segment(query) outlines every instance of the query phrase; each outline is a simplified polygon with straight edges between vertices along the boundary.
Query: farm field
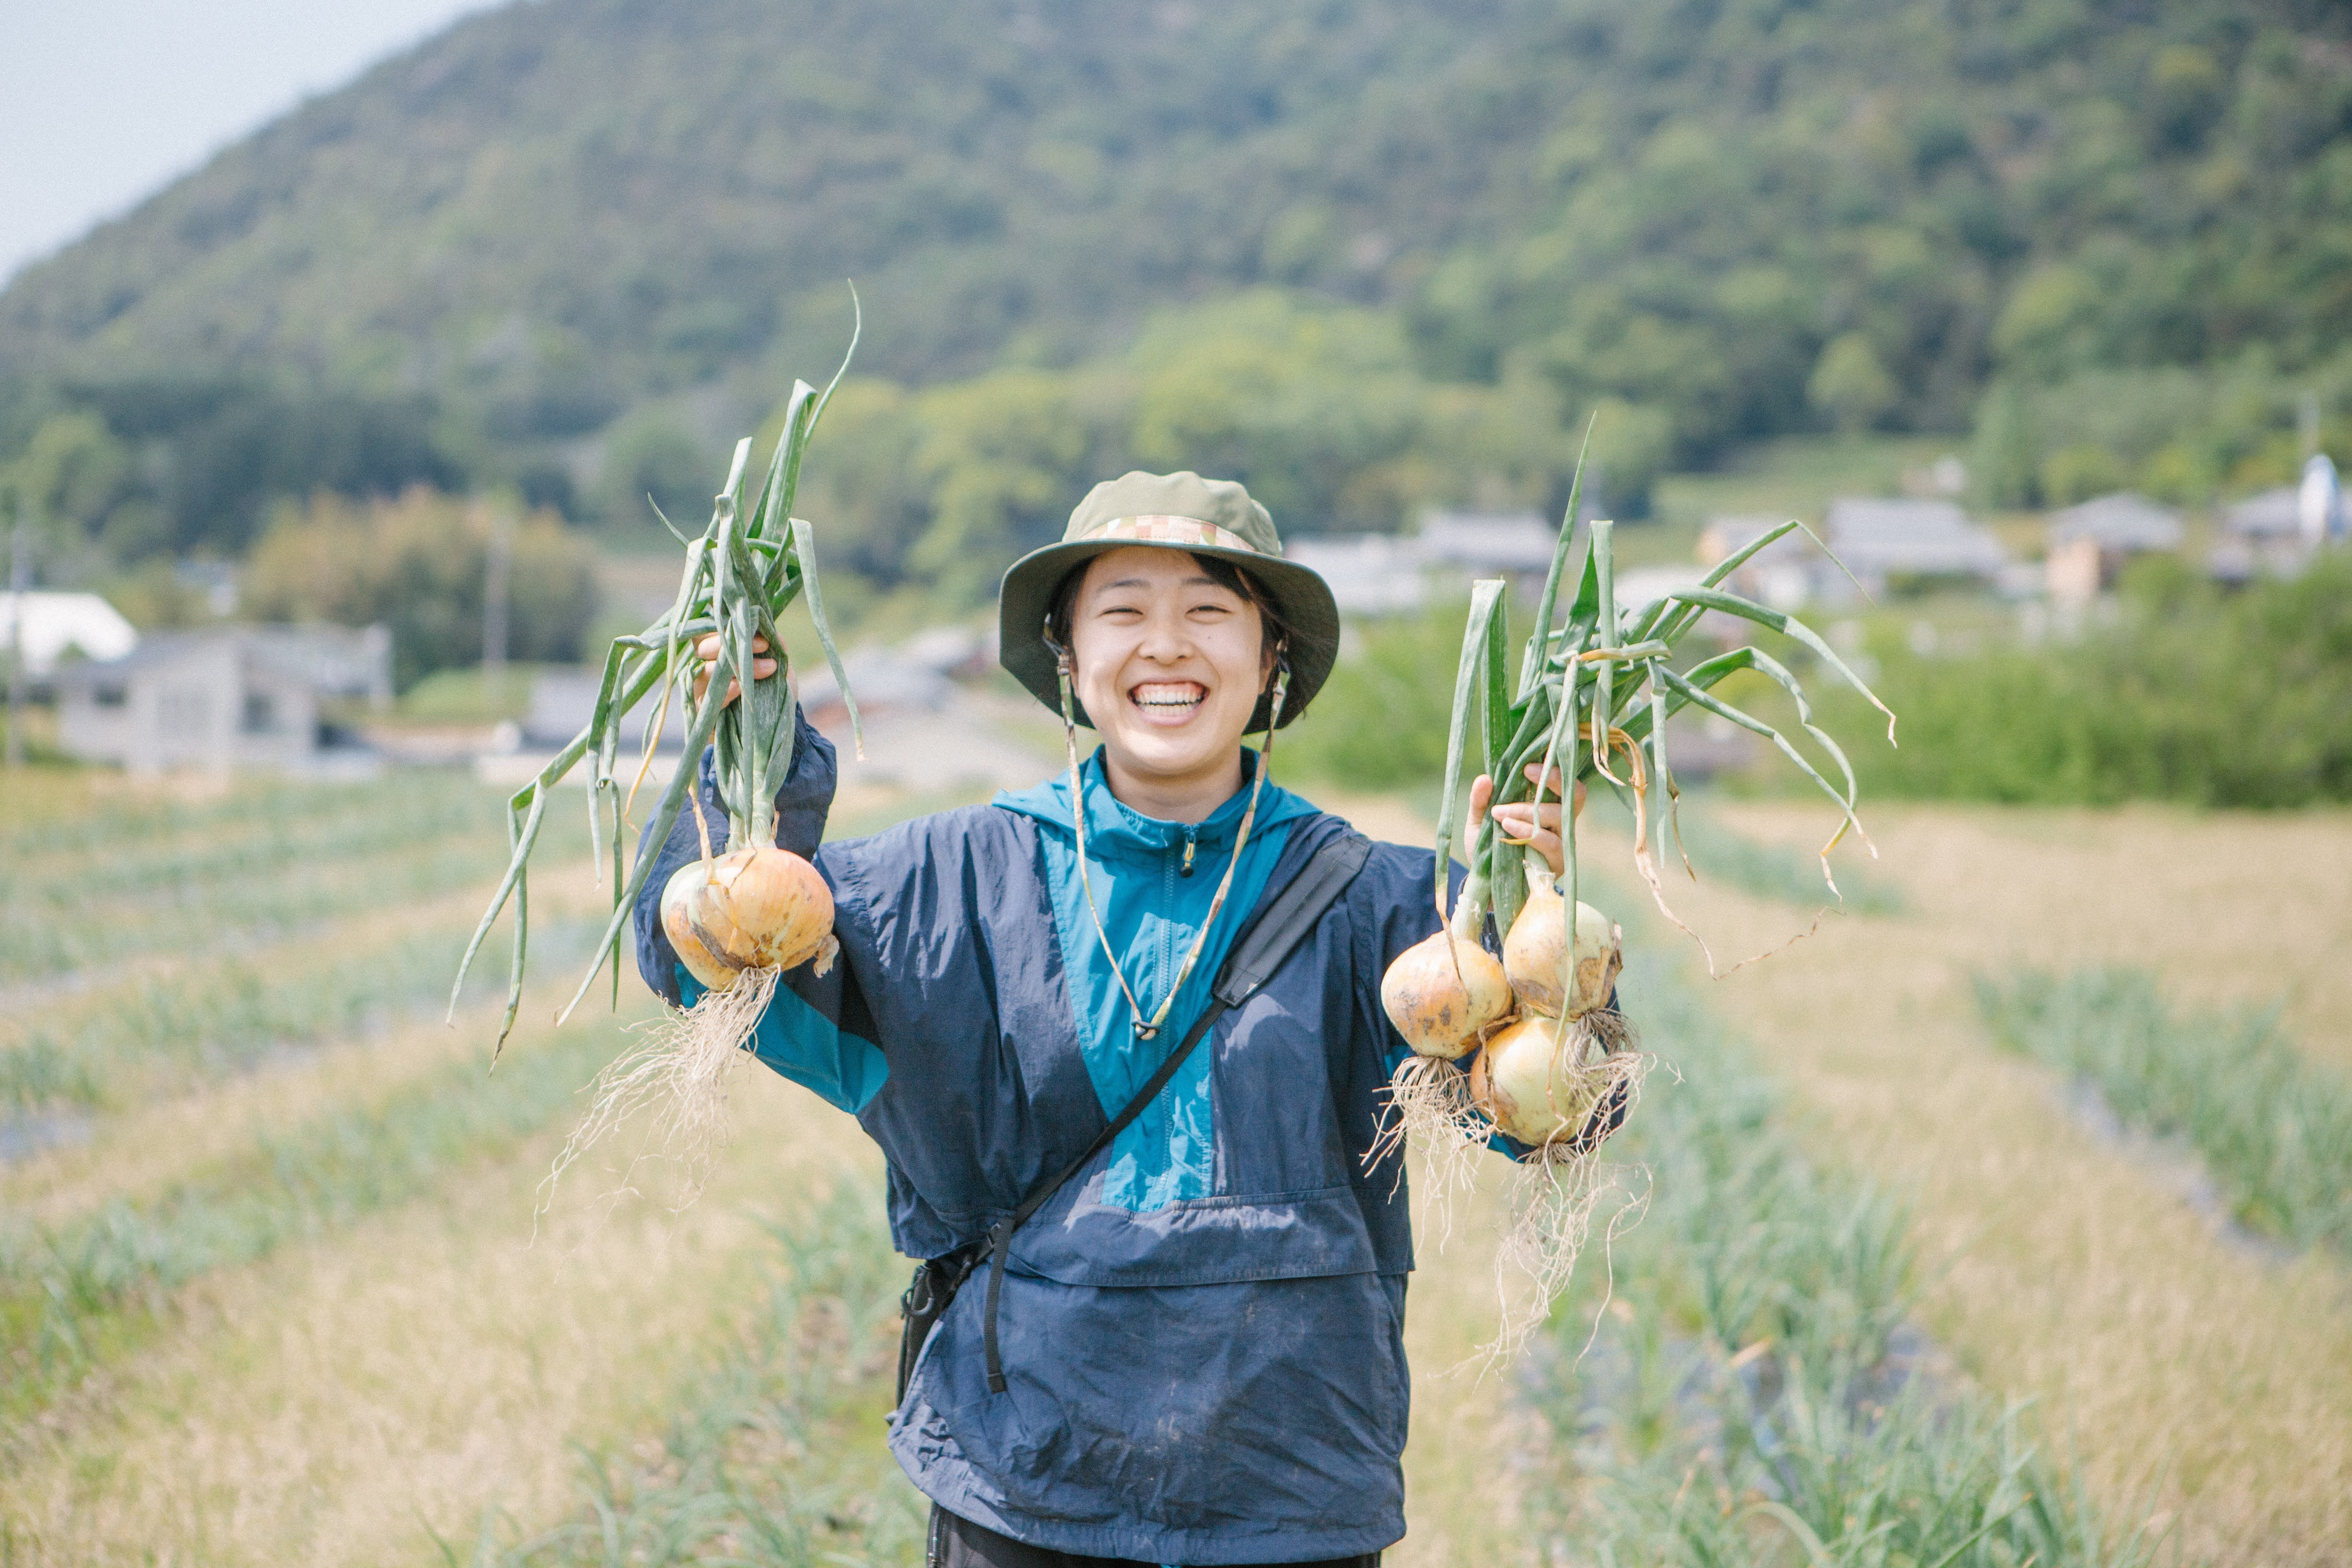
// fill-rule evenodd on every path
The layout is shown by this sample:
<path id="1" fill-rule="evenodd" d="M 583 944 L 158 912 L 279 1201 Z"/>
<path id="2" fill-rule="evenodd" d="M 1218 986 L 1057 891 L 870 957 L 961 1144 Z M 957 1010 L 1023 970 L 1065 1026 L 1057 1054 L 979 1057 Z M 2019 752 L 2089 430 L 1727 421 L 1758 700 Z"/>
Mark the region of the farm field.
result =
<path id="1" fill-rule="evenodd" d="M 541 1181 L 593 1072 L 625 1039 L 605 1014 L 546 1024 L 597 900 L 583 853 L 533 882 L 549 959 L 496 1075 L 484 1076 L 496 1003 L 484 984 L 444 1029 L 439 990 L 499 854 L 495 797 L 455 778 L 253 796 L 69 788 L 41 773 L 0 813 L 0 934 L 35 943 L 60 914 L 146 934 L 100 975 L 70 952 L 0 981 L 0 1563 L 917 1563 L 921 1509 L 881 1447 L 900 1266 L 882 1236 L 877 1155 L 853 1121 L 762 1072 L 740 1079 L 732 1146 L 698 1205 L 614 1194 L 617 1170 L 577 1168 L 541 1215 Z M 1979 970 L 2126 963 L 2155 971 L 2173 1002 L 2284 1005 L 2283 1027 L 2315 1064 L 2341 1066 L 2352 987 L 2326 960 L 2352 932 L 2352 819 L 1906 810 L 1873 816 L 1886 858 L 1846 875 L 1858 913 L 1715 986 L 1621 885 L 1608 898 L 1640 945 L 1626 998 L 1685 1083 L 1661 1076 L 1625 1147 L 1666 1184 L 1607 1273 L 1590 1266 L 1535 1354 L 1516 1368 L 1465 1366 L 1493 1331 L 1502 1163 L 1492 1161 L 1441 1251 L 1426 1221 L 1407 1329 L 1417 1372 L 1405 1564 L 1654 1560 L 1701 1523 L 1764 1562 L 1801 1561 L 1795 1535 L 1750 1510 L 1753 1478 L 1707 1445 L 1730 1413 L 1781 1423 L 1848 1468 L 1944 1465 L 1958 1502 L 1992 1522 L 1958 1563 L 2021 1562 L 2024 1493 L 2057 1499 L 2049 1562 L 2137 1563 L 2154 1507 L 2187 1561 L 2339 1563 L 2352 1532 L 2352 1296 L 2343 1258 L 2233 1230 L 2181 1175 L 2189 1155 L 2086 1123 L 2051 1069 L 1997 1047 L 1970 991 Z M 1710 803 L 1699 843 L 1730 870 L 1677 902 L 1728 962 L 1810 922 L 1800 844 L 1820 813 Z M 1806 1383 L 1811 1363 L 1843 1359 L 1879 1395 L 1912 1377 L 1992 1436 L 1965 1465 L 1955 1426 L 1847 1430 L 1833 1418 L 1854 1385 Z M 1730 1270 L 1767 1307 L 1692 1306 L 1690 1277 L 1746 1193 L 1773 1246 Z M 1417 841 L 1423 824 L 1393 800 L 1333 800 L 1370 832 Z M 866 790 L 840 813 L 845 832 L 947 803 Z M 1720 1460 L 1724 1495 L 1693 1514 L 1676 1489 Z M 1769 1151 L 1771 1183 L 1723 1157 Z M 620 1023 L 651 1011 L 629 977 Z"/>
<path id="2" fill-rule="evenodd" d="M 1910 1194 L 1927 1267 L 1919 1321 L 1975 1379 L 2000 1394 L 2036 1399 L 2042 1421 L 2078 1449 L 2091 1482 L 2117 1505 L 2158 1477 L 2179 1548 L 2191 1562 L 2352 1562 L 2352 1273 L 2345 1255 L 2322 1247 L 2300 1251 L 2231 1222 L 2194 1154 L 2179 1142 L 2120 1132 L 2053 1070 L 1998 1049 L 1970 994 L 1976 979 L 2120 964 L 2151 973 L 2168 1003 L 2278 1009 L 2285 1036 L 2321 1070 L 2352 1074 L 2352 976 L 2340 957 L 2352 935 L 2352 819 L 2342 813 L 2203 816 L 2150 807 L 2108 812 L 1902 807 L 1867 815 L 1884 858 L 1866 873 L 1901 889 L 1903 914 L 1826 921 L 1816 935 L 1707 989 L 1710 1005 L 1749 1038 L 1817 1131 L 1819 1147 Z M 1804 930 L 1802 908 L 1707 884 L 1676 891 L 1676 909 L 1708 935 L 1726 963 Z M 1752 838 L 1810 851 L 1822 828 L 1818 811 L 1727 803 L 1717 815 Z"/>

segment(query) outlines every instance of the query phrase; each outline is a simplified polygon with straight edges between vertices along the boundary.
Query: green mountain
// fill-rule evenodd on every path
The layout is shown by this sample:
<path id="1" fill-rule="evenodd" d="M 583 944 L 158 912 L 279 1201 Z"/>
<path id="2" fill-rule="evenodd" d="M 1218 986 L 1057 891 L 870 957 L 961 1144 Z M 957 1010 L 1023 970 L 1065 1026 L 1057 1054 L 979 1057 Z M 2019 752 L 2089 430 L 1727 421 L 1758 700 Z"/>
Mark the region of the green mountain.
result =
<path id="1" fill-rule="evenodd" d="M 1565 445 L 1596 403 L 1616 410 L 1613 461 L 1626 505 L 1658 463 L 1704 464 L 1742 440 L 1819 427 L 1980 431 L 1979 474 L 1991 499 L 2025 501 L 2126 480 L 2195 499 L 2278 468 L 2308 393 L 2330 423 L 2352 408 L 2352 10 L 2314 0 L 1331 0 L 1281 6 L 1196 1 L 541 0 L 475 18 L 294 112 L 0 293 L 0 458 L 40 445 L 39 484 L 111 552 L 239 546 L 278 494 L 507 479 L 579 513 L 707 488 L 711 442 L 839 354 L 853 277 L 865 303 L 866 446 L 844 455 L 898 489 L 843 501 L 874 515 L 860 568 L 884 577 L 1016 548 L 1101 464 L 1200 451 L 1282 491 L 1303 524 L 1390 521 L 1431 500 L 1558 499 Z M 1188 391 L 1223 405 L 1202 432 L 1167 413 Z"/>

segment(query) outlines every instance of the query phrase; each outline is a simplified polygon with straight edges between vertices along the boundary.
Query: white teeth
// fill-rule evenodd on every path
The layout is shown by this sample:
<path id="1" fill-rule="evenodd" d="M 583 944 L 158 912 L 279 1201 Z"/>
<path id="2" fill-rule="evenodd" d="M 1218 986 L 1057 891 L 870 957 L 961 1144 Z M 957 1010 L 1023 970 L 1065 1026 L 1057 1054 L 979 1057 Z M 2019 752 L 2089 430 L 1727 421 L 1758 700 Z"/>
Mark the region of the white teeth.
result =
<path id="1" fill-rule="evenodd" d="M 1204 689 L 1195 685 L 1187 684 L 1155 684 L 1138 686 L 1131 694 L 1132 700 L 1139 706 L 1166 709 L 1187 708 L 1198 705 L 1205 697 Z"/>

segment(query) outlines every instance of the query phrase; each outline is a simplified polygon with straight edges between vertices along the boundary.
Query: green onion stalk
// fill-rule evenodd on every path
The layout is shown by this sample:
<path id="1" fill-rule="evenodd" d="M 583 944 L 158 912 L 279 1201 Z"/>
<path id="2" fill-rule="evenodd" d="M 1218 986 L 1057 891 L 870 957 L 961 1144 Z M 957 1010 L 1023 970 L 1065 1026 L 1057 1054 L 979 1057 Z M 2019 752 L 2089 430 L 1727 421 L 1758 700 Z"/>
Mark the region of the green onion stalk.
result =
<path id="1" fill-rule="evenodd" d="M 1454 680 L 1435 841 L 1433 896 L 1444 929 L 1398 957 L 1383 977 L 1382 1004 L 1412 1051 L 1389 1085 L 1390 1110 L 1377 1155 L 1410 1138 L 1423 1152 L 1425 1190 L 1442 1215 L 1496 1131 L 1532 1148 L 1513 1189 L 1505 1265 L 1527 1275 L 1531 1289 L 1507 1297 L 1500 1351 L 1518 1342 L 1567 1281 L 1610 1173 L 1598 1151 L 1636 1099 L 1645 1062 L 1612 1003 L 1622 939 L 1606 917 L 1580 906 L 1580 860 L 1570 803 L 1577 784 L 1612 790 L 1633 811 L 1634 863 L 1667 919 L 1689 931 L 1667 903 L 1660 877 L 1679 796 L 1667 747 L 1668 720 L 1693 707 L 1766 739 L 1837 806 L 1839 826 L 1820 853 L 1826 886 L 1837 896 L 1827 856 L 1849 831 L 1862 837 L 1854 774 L 1843 751 L 1818 724 L 1798 676 L 1762 649 L 1745 646 L 1677 668 L 1677 649 L 1709 610 L 1730 616 L 1793 639 L 1885 714 L 1892 744 L 1895 716 L 1832 647 L 1803 623 L 1722 587 L 1744 563 L 1803 526 L 1787 521 L 1714 566 L 1698 586 L 1675 589 L 1626 614 L 1617 601 L 1612 523 L 1595 521 L 1571 594 L 1567 592 L 1584 465 L 1581 454 L 1532 629 L 1513 654 L 1504 580 L 1475 583 Z M 1800 729 L 1830 761 L 1826 773 L 1782 730 L 1717 696 L 1715 689 L 1738 670 L 1759 674 L 1790 694 Z M 1562 802 L 1563 869 L 1555 876 L 1532 846 L 1500 832 L 1491 807 L 1552 798 Z M 1475 759 L 1492 782 L 1490 810 L 1467 844 L 1467 876 L 1449 910 L 1447 894 L 1474 715 L 1478 731 Z M 1520 921 L 1533 896 L 1541 899 L 1540 920 Z"/>
<path id="2" fill-rule="evenodd" d="M 744 847 L 773 845 L 775 794 L 790 763 L 796 729 L 797 686 L 778 621 L 803 596 L 862 750 L 861 721 L 822 605 L 811 523 L 792 515 L 804 456 L 824 411 L 849 363 L 848 354 L 823 393 L 797 381 L 787 403 L 781 436 L 756 490 L 747 490 L 753 441 L 739 441 L 703 533 L 691 539 L 655 510 L 687 552 L 677 595 L 667 611 L 640 633 L 614 639 L 587 726 L 507 802 L 510 854 L 505 874 L 465 950 L 449 1000 L 452 1019 L 465 978 L 502 910 L 514 906 L 508 998 L 497 1041 L 501 1050 L 518 1016 L 528 952 L 529 868 L 555 787 L 583 763 L 588 768 L 587 815 L 592 854 L 602 876 L 609 860 L 612 911 L 591 967 L 555 1021 L 567 1019 L 609 963 L 617 1006 L 622 935 L 656 856 L 647 852 L 624 875 L 626 808 L 618 783 L 625 719 L 650 707 L 629 792 L 631 802 L 647 776 L 673 701 L 686 713 L 687 746 L 653 813 L 649 844 L 664 844 L 684 809 L 697 816 L 709 869 L 710 833 L 696 787 L 699 756 L 710 747 L 731 845 Z M 715 634 L 719 651 L 701 696 L 695 694 L 696 643 Z M 704 978 L 696 936 L 720 946 L 705 927 L 673 933 L 688 965 Z M 773 673 L 752 679 L 756 641 L 774 655 Z M 705 982 L 716 989 L 729 978 L 723 967 Z M 742 700 L 728 701 L 730 684 L 740 681 Z"/>
<path id="3" fill-rule="evenodd" d="M 1891 745 L 1895 717 L 1828 642 L 1800 620 L 1720 587 L 1748 560 L 1794 531 L 1815 537 L 1798 521 L 1784 522 L 1715 565 L 1697 586 L 1674 589 L 1627 615 L 1616 603 L 1612 522 L 1595 521 L 1573 598 L 1555 626 L 1580 497 L 1582 459 L 1515 682 L 1508 666 L 1507 597 L 1501 578 L 1475 583 L 1457 672 L 1435 846 L 1436 897 L 1443 910 L 1471 719 L 1479 719 L 1482 770 L 1492 778 L 1494 805 L 1571 795 L 1574 782 L 1611 789 L 1634 812 L 1636 865 L 1664 909 L 1656 866 L 1665 858 L 1678 796 L 1667 749 L 1667 721 L 1686 708 L 1697 708 L 1767 740 L 1837 806 L 1838 828 L 1819 853 L 1827 889 L 1838 896 L 1828 856 L 1850 831 L 1867 841 L 1858 818 L 1856 780 L 1846 753 L 1815 721 L 1802 682 L 1786 666 L 1755 646 L 1734 648 L 1678 670 L 1673 663 L 1678 647 L 1710 609 L 1742 619 L 1795 640 L 1885 715 Z M 1527 897 L 1526 858 L 1536 852 L 1499 834 L 1490 812 L 1469 846 L 1469 874 L 1451 918 L 1465 935 L 1492 915 L 1497 933 L 1507 933 Z M 1801 729 L 1827 756 L 1836 775 L 1834 783 L 1778 728 L 1713 694 L 1715 687 L 1739 670 L 1758 673 L 1790 693 Z M 1580 877 L 1576 835 L 1563 823 L 1564 868 L 1557 885 L 1573 910 Z M 1527 775 L 1540 762 L 1545 785 Z"/>

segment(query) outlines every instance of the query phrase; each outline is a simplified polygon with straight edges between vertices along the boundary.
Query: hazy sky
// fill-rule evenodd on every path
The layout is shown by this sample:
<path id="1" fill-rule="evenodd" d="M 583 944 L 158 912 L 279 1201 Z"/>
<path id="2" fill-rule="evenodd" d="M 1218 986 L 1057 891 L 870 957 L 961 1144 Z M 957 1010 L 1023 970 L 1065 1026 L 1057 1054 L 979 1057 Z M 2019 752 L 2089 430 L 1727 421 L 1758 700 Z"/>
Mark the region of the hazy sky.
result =
<path id="1" fill-rule="evenodd" d="M 310 96 L 341 84 L 367 66 L 494 0 L 0 0 L 0 282 L 203 163 L 209 155 Z"/>

